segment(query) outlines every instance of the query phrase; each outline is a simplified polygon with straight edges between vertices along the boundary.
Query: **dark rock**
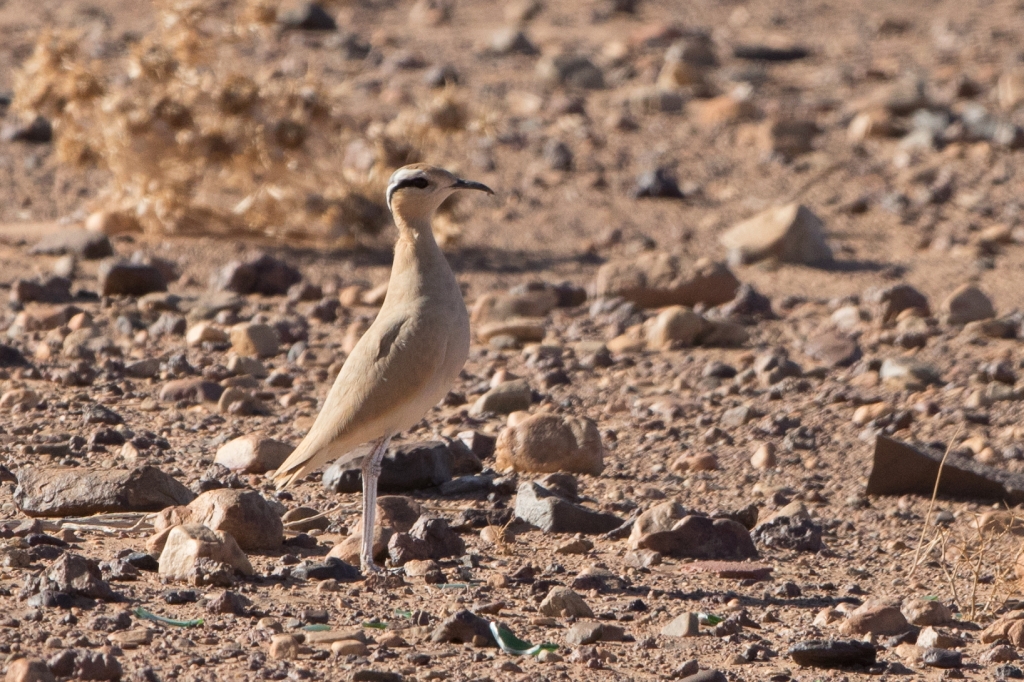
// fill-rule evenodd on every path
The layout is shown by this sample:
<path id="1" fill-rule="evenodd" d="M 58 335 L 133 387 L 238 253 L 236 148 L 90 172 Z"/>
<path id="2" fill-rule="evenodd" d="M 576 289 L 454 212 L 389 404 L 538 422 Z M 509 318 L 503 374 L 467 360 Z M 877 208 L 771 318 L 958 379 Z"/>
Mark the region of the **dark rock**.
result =
<path id="1" fill-rule="evenodd" d="M 397 533 L 392 535 L 388 543 L 388 554 L 393 565 L 402 566 L 411 561 L 423 561 L 431 558 L 431 549 L 427 542 L 413 537 L 407 533 Z"/>
<path id="2" fill-rule="evenodd" d="M 71 254 L 87 260 L 101 259 L 114 255 L 114 251 L 108 236 L 101 233 L 78 229 L 69 229 L 51 233 L 41 238 L 30 250 L 29 254 L 56 255 L 62 255 Z"/>
<path id="3" fill-rule="evenodd" d="M 228 264 L 215 276 L 213 283 L 215 289 L 234 292 L 240 294 L 248 294 L 257 293 L 268 296 L 285 295 L 290 287 L 302 280 L 301 273 L 295 268 L 267 254 L 262 254 L 247 262 L 236 261 Z"/>
<path id="4" fill-rule="evenodd" d="M 563 85 L 587 89 L 602 89 L 605 85 L 602 70 L 583 55 L 562 54 L 553 58 L 547 66 L 545 75 L 547 79 Z"/>
<path id="5" fill-rule="evenodd" d="M 199 594 L 191 590 L 168 590 L 163 593 L 162 597 L 167 604 L 176 605 L 198 602 Z"/>
<path id="6" fill-rule="evenodd" d="M 12 346 L 0 344 L 0 367 L 24 366 L 29 364 L 20 351 Z"/>
<path id="7" fill-rule="evenodd" d="M 97 563 L 80 555 L 69 553 L 65 553 L 55 562 L 45 574 L 44 579 L 52 589 L 73 595 L 108 601 L 117 599 L 117 596 L 106 582 L 101 578 L 101 572 Z"/>
<path id="8" fill-rule="evenodd" d="M 874 646 L 869 643 L 855 640 L 811 640 L 798 643 L 789 649 L 788 653 L 798 665 L 810 667 L 825 668 L 833 668 L 853 666 L 869 666 L 874 664 L 876 659 L 876 652 Z"/>
<path id="9" fill-rule="evenodd" d="M 471 643 L 476 635 L 487 640 L 489 646 L 497 646 L 489 627 L 488 621 L 467 610 L 463 609 L 455 613 L 440 624 L 431 634 L 430 641 L 435 644 L 452 642 L 457 643 Z"/>
<path id="10" fill-rule="evenodd" d="M 350 679 L 354 682 L 403 682 L 404 678 L 400 673 L 383 671 L 368 669 L 362 669 L 353 673 Z"/>
<path id="11" fill-rule="evenodd" d="M 122 417 L 111 409 L 99 404 L 90 407 L 83 416 L 83 424 L 88 425 L 98 424 L 115 425 L 122 424 L 124 421 Z"/>
<path id="12" fill-rule="evenodd" d="M 243 596 L 231 590 L 227 590 L 208 602 L 207 608 L 209 612 L 217 614 L 227 614 L 244 615 L 251 604 L 250 600 Z"/>
<path id="13" fill-rule="evenodd" d="M 453 456 L 448 446 L 441 441 L 426 441 L 424 442 L 394 444 L 389 448 L 382 461 L 382 468 L 378 488 L 382 493 L 405 492 L 438 486 L 452 479 Z M 370 453 L 372 446 L 365 446 L 356 449 L 357 454 L 354 460 L 331 465 L 323 474 L 323 486 L 330 491 L 340 493 L 358 492 L 362 490 L 361 470 L 363 458 Z"/>
<path id="14" fill-rule="evenodd" d="M 148 327 L 149 335 L 155 338 L 166 335 L 177 336 L 184 335 L 187 329 L 187 321 L 183 316 L 170 312 L 163 312 L 156 322 L 155 322 Z"/>
<path id="15" fill-rule="evenodd" d="M 473 475 L 458 477 L 439 486 L 439 493 L 444 496 L 469 495 L 484 492 L 490 492 L 493 488 L 493 483 L 492 479 L 486 476 Z"/>
<path id="16" fill-rule="evenodd" d="M 717 670 L 705 670 L 683 678 L 679 682 L 728 682 L 728 679 L 725 674 Z"/>
<path id="17" fill-rule="evenodd" d="M 615 515 L 592 510 L 566 500 L 535 482 L 524 482 L 518 488 L 515 507 L 515 513 L 517 517 L 539 528 L 546 533 L 570 533 L 599 534 L 608 532 L 620 526 L 623 521 Z"/>
<path id="18" fill-rule="evenodd" d="M 335 21 L 318 2 L 305 2 L 293 10 L 280 13 L 277 20 L 284 28 L 315 31 L 334 31 L 338 28 Z"/>
<path id="19" fill-rule="evenodd" d="M 153 572 L 157 572 L 159 568 L 159 563 L 152 555 L 142 552 L 132 552 L 123 559 L 129 564 L 142 571 Z"/>
<path id="20" fill-rule="evenodd" d="M 167 290 L 167 282 L 163 273 L 160 269 L 152 265 L 115 261 L 107 261 L 100 265 L 98 276 L 101 294 L 105 296 L 125 295 L 138 297 L 149 293 Z"/>
<path id="21" fill-rule="evenodd" d="M 724 519 L 713 520 L 705 516 L 689 515 L 677 522 L 671 530 L 654 532 L 641 537 L 638 543 L 638 548 L 651 550 L 667 556 L 717 560 L 739 560 L 757 557 L 757 551 L 746 528 L 735 521 Z"/>
<path id="22" fill-rule="evenodd" d="M 116 616 L 101 614 L 90 619 L 86 626 L 88 630 L 103 632 L 112 632 L 130 629 L 132 622 L 131 613 L 127 611 L 119 611 Z"/>
<path id="23" fill-rule="evenodd" d="M 14 500 L 22 512 L 32 517 L 61 516 L 81 516 L 104 512 L 159 511 L 169 506 L 188 504 L 196 496 L 171 476 L 152 466 L 143 466 L 128 470 L 31 466 L 17 471 L 18 485 L 14 493 Z"/>
<path id="24" fill-rule="evenodd" d="M 924 651 L 922 658 L 923 663 L 927 666 L 946 669 L 955 668 L 960 668 L 963 664 L 961 652 L 939 648 L 929 648 Z"/>
<path id="25" fill-rule="evenodd" d="M 927 315 L 930 309 L 927 297 L 909 284 L 898 284 L 880 289 L 872 289 L 865 293 L 865 301 L 874 306 L 876 315 L 882 323 L 890 323 L 895 321 L 900 312 L 907 309 L 918 309 Z"/>
<path id="26" fill-rule="evenodd" d="M 359 580 L 362 576 L 359 569 L 335 557 L 329 557 L 322 563 L 303 562 L 291 568 L 291 576 L 297 579 L 317 580 L 318 581 L 331 579 L 341 582 L 349 582 Z"/>
<path id="27" fill-rule="evenodd" d="M 770 548 L 785 549 L 796 551 L 815 552 L 824 549 L 821 527 L 809 520 L 783 516 L 779 516 L 757 526 L 751 535 L 755 540 Z"/>
<path id="28" fill-rule="evenodd" d="M 868 495 L 896 495 L 915 494 L 932 496 L 943 453 L 923 445 L 916 446 L 880 435 L 876 439 L 872 468 L 866 490 Z M 1001 501 L 1013 506 L 1024 501 L 1024 475 L 987 466 L 951 452 L 946 459 L 937 494 L 976 500 Z"/>
<path id="29" fill-rule="evenodd" d="M 62 677 L 73 677 L 79 680 L 116 680 L 121 678 L 123 670 L 119 661 L 112 654 L 80 649 L 64 651 L 49 660 L 48 665 L 55 674 Z M 68 672 L 57 672 L 58 668 L 62 670 L 68 667 L 70 662 L 70 668 Z M 69 652 L 73 653 L 70 659 L 64 655 Z"/>
<path id="30" fill-rule="evenodd" d="M 409 535 L 426 543 L 430 550 L 430 557 L 435 560 L 449 557 L 462 555 L 466 550 L 464 541 L 451 528 L 445 519 L 437 517 L 421 516 L 409 531 Z"/>
<path id="31" fill-rule="evenodd" d="M 847 367 L 861 358 L 861 350 L 855 340 L 841 333 L 829 330 L 813 335 L 805 342 L 803 350 L 809 356 L 829 367 Z"/>
<path id="32" fill-rule="evenodd" d="M 552 139 L 545 144 L 543 151 L 543 156 L 548 165 L 552 170 L 561 171 L 568 171 L 573 169 L 573 154 L 570 148 L 563 142 Z"/>
<path id="33" fill-rule="evenodd" d="M 739 286 L 733 299 L 720 307 L 720 311 L 727 317 L 734 317 L 764 319 L 776 319 L 769 297 L 758 292 L 750 283 L 744 283 Z"/>
<path id="34" fill-rule="evenodd" d="M 637 183 L 632 192 L 633 198 L 670 198 L 681 199 L 685 197 L 676 180 L 669 170 L 661 167 L 644 173 L 638 178 Z"/>
<path id="35" fill-rule="evenodd" d="M 65 277 L 53 276 L 42 280 L 28 280 L 20 279 L 15 281 L 11 286 L 11 301 L 19 303 L 35 302 L 52 303 L 65 303 L 71 301 L 71 281 Z"/>
<path id="36" fill-rule="evenodd" d="M 755 61 L 765 61 L 774 62 L 799 60 L 807 57 L 810 53 L 808 49 L 798 46 L 778 48 L 765 45 L 753 44 L 751 45 L 738 45 L 734 47 L 733 53 L 736 58 Z"/>
<path id="37" fill-rule="evenodd" d="M 196 378 L 170 380 L 160 390 L 159 397 L 161 401 L 171 402 L 184 401 L 192 403 L 218 402 L 225 389 L 217 383 Z"/>
<path id="38" fill-rule="evenodd" d="M 48 143 L 52 141 L 53 135 L 53 129 L 51 123 L 41 115 L 35 117 L 32 121 L 25 123 L 9 123 L 0 130 L 0 140 L 8 142 Z"/>

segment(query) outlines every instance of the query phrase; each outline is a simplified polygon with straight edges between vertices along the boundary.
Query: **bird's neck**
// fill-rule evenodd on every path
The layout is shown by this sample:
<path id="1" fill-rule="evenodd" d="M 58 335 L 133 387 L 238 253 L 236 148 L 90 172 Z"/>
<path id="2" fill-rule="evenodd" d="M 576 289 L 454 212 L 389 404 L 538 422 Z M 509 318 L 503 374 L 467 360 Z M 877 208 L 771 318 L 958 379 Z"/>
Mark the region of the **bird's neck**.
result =
<path id="1" fill-rule="evenodd" d="M 439 281 L 434 274 L 439 270 L 449 271 L 446 259 L 435 241 L 429 219 L 406 220 L 396 215 L 395 220 L 399 233 L 395 248 L 395 255 L 391 278 L 391 285 L 398 285 L 422 290 Z"/>

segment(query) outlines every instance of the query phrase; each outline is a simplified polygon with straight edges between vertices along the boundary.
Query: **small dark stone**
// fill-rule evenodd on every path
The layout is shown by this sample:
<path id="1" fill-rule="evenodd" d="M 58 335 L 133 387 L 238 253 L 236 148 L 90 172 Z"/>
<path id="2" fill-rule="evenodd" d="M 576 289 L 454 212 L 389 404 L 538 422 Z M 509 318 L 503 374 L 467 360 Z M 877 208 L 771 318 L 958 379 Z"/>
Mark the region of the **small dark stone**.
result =
<path id="1" fill-rule="evenodd" d="M 955 668 L 960 668 L 962 665 L 962 652 L 938 648 L 930 648 L 925 650 L 922 656 L 923 663 L 927 666 L 946 669 Z"/>
<path id="2" fill-rule="evenodd" d="M 459 643 L 470 643 L 476 635 L 482 637 L 492 646 L 496 646 L 488 621 L 464 609 L 457 612 L 448 618 L 435 629 L 431 636 L 430 641 L 435 644 L 452 642 Z"/>
<path id="3" fill-rule="evenodd" d="M 1024 671 L 1014 665 L 1006 664 L 997 667 L 994 672 L 997 679 L 1024 679 Z"/>
<path id="4" fill-rule="evenodd" d="M 339 582 L 348 582 L 358 580 L 362 578 L 360 571 L 355 567 L 335 557 L 329 557 L 322 563 L 303 562 L 291 568 L 291 576 L 296 579 L 307 580 L 322 580 L 333 579 Z"/>
<path id="5" fill-rule="evenodd" d="M 798 520 L 790 517 L 779 517 L 768 522 L 760 524 L 750 535 L 754 540 L 761 543 L 767 547 L 809 552 L 817 552 L 825 548 L 822 539 L 822 528 L 807 519 Z"/>
<path id="6" fill-rule="evenodd" d="M 29 364 L 19 350 L 13 347 L 4 344 L 0 344 L 0 367 L 24 366 Z"/>
<path id="7" fill-rule="evenodd" d="M 755 61 L 762 61 L 777 62 L 798 60 L 807 57 L 810 53 L 808 49 L 798 46 L 783 48 L 772 47 L 765 45 L 739 45 L 734 47 L 733 52 L 736 58 Z"/>
<path id="8" fill-rule="evenodd" d="M 683 199 L 684 195 L 675 178 L 670 171 L 664 168 L 659 168 L 654 170 L 646 172 L 640 176 L 632 193 L 633 198 L 668 198 Z"/>
<path id="9" fill-rule="evenodd" d="M 47 143 L 51 142 L 53 137 L 53 129 L 51 123 L 42 116 L 36 116 L 32 121 L 26 124 L 9 124 L 0 131 L 0 140 L 14 142 Z"/>
<path id="10" fill-rule="evenodd" d="M 191 603 L 197 602 L 199 596 L 196 591 L 188 590 L 168 590 L 163 593 L 162 597 L 167 604 L 176 605 Z"/>
<path id="11" fill-rule="evenodd" d="M 334 31 L 338 28 L 335 21 L 319 3 L 309 2 L 302 4 L 299 8 L 282 13 L 278 18 L 279 23 L 285 28 L 302 30 L 321 31 Z"/>
<path id="12" fill-rule="evenodd" d="M 401 682 L 405 679 L 401 674 L 394 672 L 389 672 L 370 669 L 363 669 L 355 672 L 350 679 L 354 682 Z"/>
<path id="13" fill-rule="evenodd" d="M 129 262 L 107 261 L 100 266 L 98 276 L 101 292 L 103 296 L 125 295 L 138 297 L 149 293 L 167 290 L 167 282 L 162 271 L 155 266 Z"/>
<path id="14" fill-rule="evenodd" d="M 231 590 L 226 590 L 210 601 L 207 606 L 208 610 L 212 613 L 219 614 L 227 614 L 244 615 L 251 603 L 247 598 Z"/>

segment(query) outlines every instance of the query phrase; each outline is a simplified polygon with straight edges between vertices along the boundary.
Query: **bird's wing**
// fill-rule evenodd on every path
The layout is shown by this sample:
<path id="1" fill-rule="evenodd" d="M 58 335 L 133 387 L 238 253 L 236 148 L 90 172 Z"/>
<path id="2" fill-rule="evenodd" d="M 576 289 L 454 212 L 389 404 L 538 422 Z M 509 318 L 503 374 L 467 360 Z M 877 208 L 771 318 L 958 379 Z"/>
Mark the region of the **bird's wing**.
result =
<path id="1" fill-rule="evenodd" d="M 275 483 L 281 488 L 332 460 L 349 454 L 353 447 L 412 425 L 393 423 L 397 415 L 404 414 L 409 406 L 431 388 L 439 361 L 445 354 L 447 343 L 446 325 L 427 324 L 420 316 L 407 311 L 395 311 L 385 317 L 379 316 L 359 341 L 344 364 L 308 434 L 275 474 Z"/>

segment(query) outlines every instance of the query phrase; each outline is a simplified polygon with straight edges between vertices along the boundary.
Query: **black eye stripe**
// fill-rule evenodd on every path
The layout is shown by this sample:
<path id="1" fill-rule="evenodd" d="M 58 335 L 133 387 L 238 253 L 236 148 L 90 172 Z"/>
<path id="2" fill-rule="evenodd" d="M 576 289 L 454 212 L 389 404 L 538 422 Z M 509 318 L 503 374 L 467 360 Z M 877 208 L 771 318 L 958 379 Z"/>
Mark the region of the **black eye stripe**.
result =
<path id="1" fill-rule="evenodd" d="M 401 181 L 394 187 L 393 191 L 408 187 L 413 187 L 423 189 L 429 185 L 427 178 L 421 177 L 408 178 Z"/>

